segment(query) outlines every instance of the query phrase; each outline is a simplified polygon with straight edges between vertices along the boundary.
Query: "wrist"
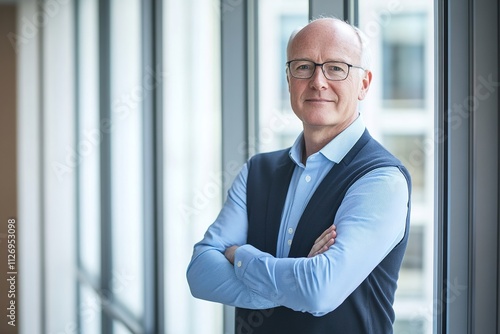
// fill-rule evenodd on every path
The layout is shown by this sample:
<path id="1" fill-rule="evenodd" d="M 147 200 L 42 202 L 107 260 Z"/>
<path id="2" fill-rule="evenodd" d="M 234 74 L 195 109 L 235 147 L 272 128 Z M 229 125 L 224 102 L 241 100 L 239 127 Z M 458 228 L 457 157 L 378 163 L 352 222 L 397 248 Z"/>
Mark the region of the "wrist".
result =
<path id="1" fill-rule="evenodd" d="M 232 264 L 234 264 L 235 252 L 236 250 L 239 246 L 234 245 L 226 249 L 224 254 L 227 260 Z"/>

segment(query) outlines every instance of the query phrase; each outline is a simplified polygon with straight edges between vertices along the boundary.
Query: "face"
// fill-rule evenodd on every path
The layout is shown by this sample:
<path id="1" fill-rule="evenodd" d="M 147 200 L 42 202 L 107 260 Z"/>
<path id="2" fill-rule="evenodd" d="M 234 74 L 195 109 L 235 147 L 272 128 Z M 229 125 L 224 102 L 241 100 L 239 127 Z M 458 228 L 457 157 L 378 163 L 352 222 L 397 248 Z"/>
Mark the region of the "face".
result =
<path id="1" fill-rule="evenodd" d="M 349 126 L 357 117 L 357 107 L 358 101 L 364 99 L 369 87 L 371 79 L 371 72 L 352 67 L 347 78 L 342 81 L 333 81 L 327 80 L 319 65 L 310 79 L 297 79 L 288 74 L 289 89 L 292 108 L 297 116 L 303 123 L 305 131 L 320 129 L 327 130 L 334 136 Z M 291 42 L 288 54 L 288 60 L 303 59 L 321 63 L 329 61 L 340 61 L 354 65 L 360 65 L 361 57 L 361 48 L 358 37 L 351 27 L 339 20 L 327 19 L 321 19 L 313 22 L 298 32 Z"/>

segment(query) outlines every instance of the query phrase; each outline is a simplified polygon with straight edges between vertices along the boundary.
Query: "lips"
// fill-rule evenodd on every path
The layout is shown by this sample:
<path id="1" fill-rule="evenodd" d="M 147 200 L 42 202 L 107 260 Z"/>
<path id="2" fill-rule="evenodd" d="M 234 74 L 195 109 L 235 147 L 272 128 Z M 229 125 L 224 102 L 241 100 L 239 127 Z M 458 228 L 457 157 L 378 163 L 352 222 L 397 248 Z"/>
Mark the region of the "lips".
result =
<path id="1" fill-rule="evenodd" d="M 336 101 L 328 99 L 322 98 L 308 98 L 310 99 L 305 99 L 306 102 L 319 103 L 325 103 L 334 102 Z"/>

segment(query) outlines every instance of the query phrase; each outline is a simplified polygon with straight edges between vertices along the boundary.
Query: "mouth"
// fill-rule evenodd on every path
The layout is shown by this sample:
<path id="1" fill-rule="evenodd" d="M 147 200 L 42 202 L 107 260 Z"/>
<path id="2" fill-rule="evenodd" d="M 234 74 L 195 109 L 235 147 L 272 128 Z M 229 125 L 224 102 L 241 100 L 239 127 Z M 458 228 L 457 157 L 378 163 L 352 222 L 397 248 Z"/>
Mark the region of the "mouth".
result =
<path id="1" fill-rule="evenodd" d="M 321 98 L 309 98 L 311 99 L 306 99 L 305 102 L 316 103 L 329 103 L 334 102 L 333 100 Z"/>

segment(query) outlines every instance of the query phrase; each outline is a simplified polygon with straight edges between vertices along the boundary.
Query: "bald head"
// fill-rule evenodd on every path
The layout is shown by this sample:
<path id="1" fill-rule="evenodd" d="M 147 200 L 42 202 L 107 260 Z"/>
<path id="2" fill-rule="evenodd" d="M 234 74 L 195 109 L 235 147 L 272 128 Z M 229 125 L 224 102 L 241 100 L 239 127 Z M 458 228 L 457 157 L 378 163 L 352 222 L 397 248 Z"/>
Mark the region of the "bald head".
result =
<path id="1" fill-rule="evenodd" d="M 370 68 L 369 59 L 369 52 L 365 35 L 357 28 L 337 18 L 321 18 L 313 21 L 304 27 L 292 33 L 288 42 L 287 51 L 287 60 L 289 60 L 301 58 L 300 53 L 317 47 L 330 48 L 334 48 L 344 55 L 347 59 L 339 59 L 355 65 L 359 65 L 366 69 Z"/>

